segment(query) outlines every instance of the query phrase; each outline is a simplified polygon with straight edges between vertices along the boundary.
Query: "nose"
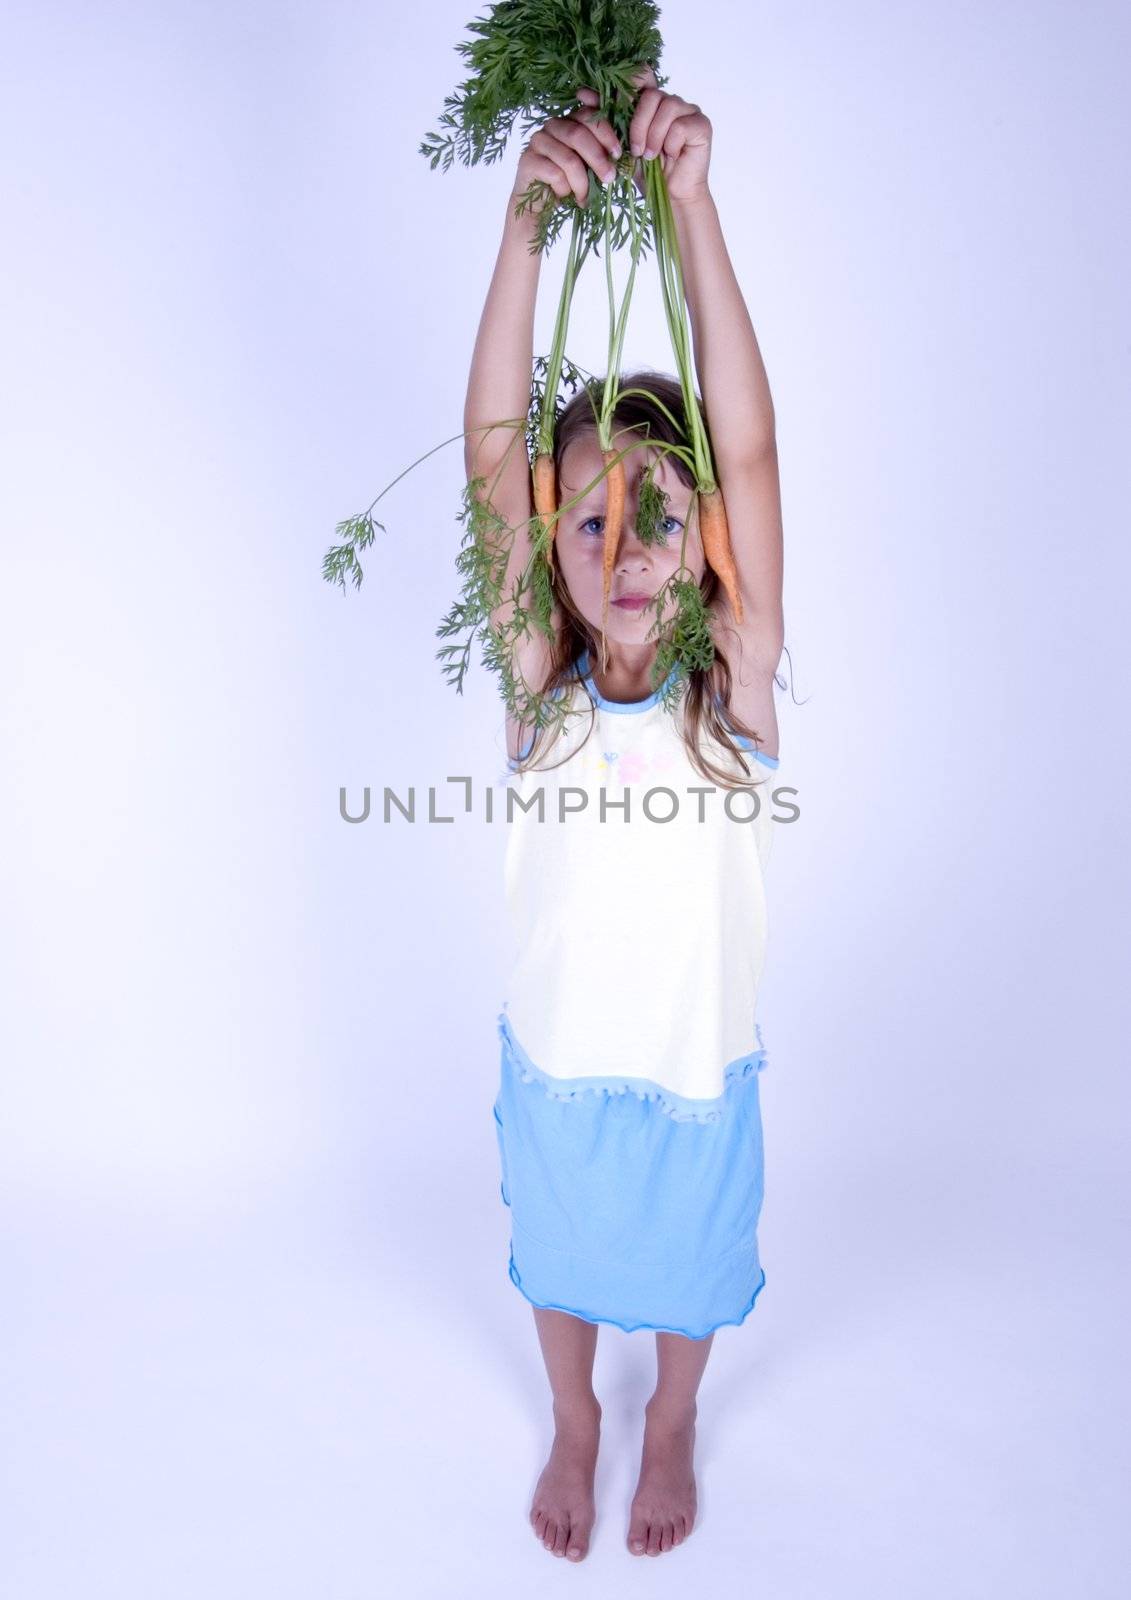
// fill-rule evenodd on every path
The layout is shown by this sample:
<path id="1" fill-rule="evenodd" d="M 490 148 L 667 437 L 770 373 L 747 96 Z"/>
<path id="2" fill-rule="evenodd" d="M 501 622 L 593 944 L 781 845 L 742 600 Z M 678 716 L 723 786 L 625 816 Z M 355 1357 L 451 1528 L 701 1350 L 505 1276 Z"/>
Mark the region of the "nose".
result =
<path id="1" fill-rule="evenodd" d="M 641 570 L 650 567 L 652 559 L 652 549 L 641 540 L 636 527 L 638 507 L 637 495 L 630 491 L 625 496 L 622 526 L 615 559 L 618 570 Z"/>

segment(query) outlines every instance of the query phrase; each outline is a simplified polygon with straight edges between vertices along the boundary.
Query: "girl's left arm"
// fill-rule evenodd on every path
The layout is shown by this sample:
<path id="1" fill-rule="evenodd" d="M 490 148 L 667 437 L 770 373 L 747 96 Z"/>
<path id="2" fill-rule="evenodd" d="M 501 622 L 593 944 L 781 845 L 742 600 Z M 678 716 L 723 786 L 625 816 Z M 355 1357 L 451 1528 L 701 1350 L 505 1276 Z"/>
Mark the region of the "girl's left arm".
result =
<path id="1" fill-rule="evenodd" d="M 783 540 L 780 487 L 773 401 L 757 338 L 728 253 L 714 197 L 708 190 L 697 196 L 672 202 L 699 386 L 707 419 L 716 475 L 723 493 L 746 624 L 752 625 L 768 654 L 774 655 L 774 642 L 782 633 Z M 772 668 L 780 655 L 780 640 Z"/>
<path id="2" fill-rule="evenodd" d="M 714 196 L 705 188 L 700 195 L 684 200 L 672 199 L 685 293 L 692 330 L 697 373 L 704 404 L 709 417 L 712 448 L 718 462 L 746 466 L 772 449 L 775 443 L 775 416 L 769 384 L 754 328 L 728 253 Z"/>
<path id="3" fill-rule="evenodd" d="M 716 477 L 722 490 L 744 613 L 742 631 L 755 645 L 755 653 L 766 671 L 775 672 L 782 646 L 782 524 L 774 407 L 758 341 L 728 253 L 715 201 L 707 182 L 713 126 L 697 104 L 658 89 L 653 69 L 644 67 L 634 80 L 640 91 L 629 132 L 633 154 L 661 160 L 675 222 L 684 292 L 691 326 L 696 372 L 707 420 Z M 725 614 L 731 610 L 723 595 L 719 603 Z"/>

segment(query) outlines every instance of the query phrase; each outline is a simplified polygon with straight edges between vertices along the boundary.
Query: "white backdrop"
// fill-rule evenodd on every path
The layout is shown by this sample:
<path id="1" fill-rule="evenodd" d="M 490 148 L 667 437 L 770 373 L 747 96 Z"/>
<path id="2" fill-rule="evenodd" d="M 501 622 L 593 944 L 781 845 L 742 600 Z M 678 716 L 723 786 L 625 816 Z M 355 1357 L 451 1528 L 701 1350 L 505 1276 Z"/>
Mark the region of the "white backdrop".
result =
<path id="1" fill-rule="evenodd" d="M 432 172 L 417 148 L 460 78 L 469 4 L 17 4 L 6 5 L 0 115 L 4 199 L 0 643 L 4 775 L 2 1115 L 4 1589 L 18 1600 L 83 1597 L 493 1595 L 553 1571 L 525 1516 L 550 1437 L 549 1399 L 529 1307 L 509 1282 L 492 1112 L 506 944 L 499 876 L 506 826 L 482 820 L 481 795 L 503 770 L 502 705 L 477 660 L 462 698 L 442 679 L 434 630 L 456 595 L 462 451 L 457 438 L 388 493 L 362 589 L 343 596 L 320 577 L 335 525 L 461 425 L 467 370 L 518 151 L 495 167 Z M 771 944 L 762 998 L 767 1189 L 759 1235 L 768 1286 L 744 1326 L 718 1334 L 700 1396 L 700 1520 L 692 1539 L 646 1574 L 623 1547 L 652 1338 L 602 1330 L 597 1385 L 607 1412 L 593 1549 L 570 1582 L 590 1592 L 747 1579 L 778 1595 L 1058 1595 L 1072 1577 L 1096 1600 L 1116 1593 L 1126 1559 L 1127 1380 L 1114 1355 L 1126 1317 L 1126 871 L 1122 830 L 1128 401 L 1126 11 L 1113 4 L 672 4 L 663 7 L 664 71 L 714 122 L 713 187 L 776 399 L 787 549 L 781 779 L 798 787 L 801 823 L 779 832 L 770 869 Z M 639 275 L 623 365 L 673 366 L 651 261 Z M 581 282 L 568 353 L 603 371 L 606 305 L 597 271 Z M 383 784 L 440 788 L 448 826 L 380 820 Z M 564 246 L 545 265 L 536 350 L 548 350 Z M 338 806 L 369 784 L 375 815 L 349 827 Z M 454 808 L 451 774 L 474 775 L 477 815 Z"/>

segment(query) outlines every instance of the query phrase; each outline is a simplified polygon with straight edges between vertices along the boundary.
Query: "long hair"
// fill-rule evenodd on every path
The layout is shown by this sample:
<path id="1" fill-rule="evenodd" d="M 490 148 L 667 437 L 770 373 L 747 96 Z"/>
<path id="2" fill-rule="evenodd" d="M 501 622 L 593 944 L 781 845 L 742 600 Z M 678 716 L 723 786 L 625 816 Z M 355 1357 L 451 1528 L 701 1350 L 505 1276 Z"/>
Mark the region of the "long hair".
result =
<path id="1" fill-rule="evenodd" d="M 716 643 L 711 668 L 690 670 L 683 693 L 681 735 L 694 769 L 713 783 L 726 787 L 750 787 L 733 773 L 714 764 L 705 754 L 706 734 L 732 753 L 749 779 L 745 753 L 731 738 L 731 731 L 761 744 L 761 737 L 734 716 L 729 707 L 733 673 L 725 656 Z M 689 436 L 681 386 L 677 378 L 645 368 L 622 376 L 620 388 L 646 391 L 625 396 L 616 404 L 612 431 L 633 431 L 669 444 L 686 445 Z M 552 588 L 562 619 L 541 693 L 546 696 L 566 691 L 579 676 L 579 660 L 587 649 L 591 663 L 600 654 L 600 638 L 574 604 L 557 562 L 552 563 Z M 554 438 L 555 477 L 560 484 L 563 454 L 572 441 L 595 430 L 594 395 L 597 385 L 592 380 L 568 400 L 557 417 Z M 556 742 L 557 730 L 540 729 L 526 758 L 517 763 L 519 771 L 540 764 Z M 721 589 L 719 578 L 706 565 L 699 591 L 708 614 Z M 695 478 L 680 455 L 664 452 L 682 482 L 694 489 Z M 679 432 L 651 397 L 655 395 L 677 420 Z M 593 712 L 588 737 L 596 720 L 596 705 L 588 695 Z M 720 709 L 726 710 L 729 726 L 720 715 Z"/>

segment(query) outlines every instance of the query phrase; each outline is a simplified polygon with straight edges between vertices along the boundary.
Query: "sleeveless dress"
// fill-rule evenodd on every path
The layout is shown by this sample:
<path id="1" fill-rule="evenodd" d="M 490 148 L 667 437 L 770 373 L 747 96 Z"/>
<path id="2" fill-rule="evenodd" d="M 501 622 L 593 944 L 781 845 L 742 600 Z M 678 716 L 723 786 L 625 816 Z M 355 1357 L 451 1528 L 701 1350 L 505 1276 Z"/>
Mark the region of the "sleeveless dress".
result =
<path id="1" fill-rule="evenodd" d="M 508 782 L 504 892 L 516 951 L 499 1020 L 500 1080 L 494 1107 L 503 1201 L 511 1210 L 509 1278 L 529 1301 L 592 1321 L 706 1337 L 720 1325 L 742 1323 L 765 1282 L 756 1236 L 763 1195 L 763 1145 L 758 1079 L 767 1055 L 755 1013 L 767 933 L 763 876 L 772 838 L 771 758 L 736 736 L 750 763 L 749 777 L 724 745 L 709 739 L 712 760 L 756 788 L 741 793 L 712 785 L 692 766 L 680 736 L 683 700 L 668 712 L 659 691 L 630 704 L 607 701 L 596 689 L 587 650 L 562 694 L 570 696 L 566 726 L 537 765 Z"/>

